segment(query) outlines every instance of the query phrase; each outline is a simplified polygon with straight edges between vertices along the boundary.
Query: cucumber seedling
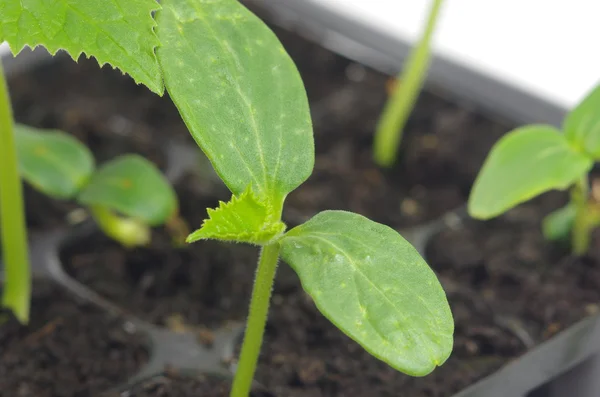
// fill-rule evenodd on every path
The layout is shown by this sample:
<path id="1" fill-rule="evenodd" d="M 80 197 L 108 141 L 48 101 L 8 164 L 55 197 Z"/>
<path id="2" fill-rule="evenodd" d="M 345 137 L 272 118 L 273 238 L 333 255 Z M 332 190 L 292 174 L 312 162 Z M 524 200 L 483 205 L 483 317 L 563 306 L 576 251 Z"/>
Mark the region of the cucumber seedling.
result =
<path id="1" fill-rule="evenodd" d="M 256 17 L 235 0 L 162 0 L 159 5 L 155 0 L 78 0 L 75 9 L 71 0 L 62 0 L 50 3 L 0 0 L 0 40 L 7 40 L 15 53 L 25 46 L 43 45 L 53 53 L 62 48 L 76 58 L 83 52 L 97 58 L 100 64 L 111 63 L 160 95 L 164 84 L 193 136 L 233 195 L 230 201 L 209 212 L 209 218 L 188 240 L 214 239 L 259 245 L 261 249 L 245 335 L 231 394 L 237 397 L 248 396 L 261 346 L 277 262 L 280 256 L 298 273 L 303 287 L 321 312 L 339 328 L 372 354 L 400 371 L 416 376 L 426 375 L 447 359 L 452 349 L 454 324 L 446 296 L 436 276 L 414 248 L 394 230 L 357 214 L 341 211 L 324 211 L 303 224 L 288 231 L 281 219 L 285 197 L 310 176 L 314 163 L 314 145 L 310 115 L 305 90 L 295 66 L 273 33 Z M 21 270 L 27 262 L 25 231 L 12 121 L 6 86 L 0 85 L 0 168 L 0 200 L 6 268 Z M 26 321 L 29 307 L 28 284 L 7 276 L 2 304 L 14 310 L 20 320 Z M 12 212 L 21 214 L 14 217 L 5 217 Z M 150 16 L 155 11 L 156 23 Z"/>
<path id="2" fill-rule="evenodd" d="M 187 238 L 189 242 L 208 239 L 257 245 L 261 247 L 244 338 L 231 393 L 235 397 L 248 396 L 260 351 L 278 259 L 283 258 L 297 273 L 304 288 L 324 316 L 373 355 L 399 370 L 414 376 L 426 375 L 448 358 L 453 344 L 453 320 L 445 294 L 437 278 L 413 246 L 391 228 L 354 213 L 342 211 L 323 211 L 303 224 L 287 231 L 282 219 L 285 197 L 304 182 L 312 172 L 315 158 L 312 126 L 306 93 L 297 69 L 275 36 L 265 24 L 236 1 L 163 0 L 156 17 L 161 46 L 156 50 L 166 87 L 192 135 L 232 194 L 230 201 L 208 211 L 208 220 Z"/>
<path id="3" fill-rule="evenodd" d="M 20 171 L 24 179 L 37 190 L 53 198 L 63 200 L 74 200 L 89 210 L 101 230 L 108 236 L 126 247 L 145 245 L 150 242 L 151 227 L 162 225 L 184 225 L 178 216 L 178 205 L 175 193 L 171 186 L 154 164 L 139 155 L 129 154 L 120 156 L 104 164 L 96 171 L 92 154 L 87 147 L 73 137 L 63 132 L 54 130 L 41 130 L 18 124 L 14 127 Z M 178 231 L 177 235 L 181 237 L 183 233 Z"/>
<path id="4" fill-rule="evenodd" d="M 596 161 L 600 159 L 600 85 L 593 90 L 565 117 L 561 130 L 549 125 L 526 125 L 509 132 L 494 145 L 475 181 L 468 203 L 468 212 L 472 217 L 485 220 L 498 216 L 515 206 L 550 190 L 570 190 L 570 200 L 567 205 L 550 214 L 544 219 L 542 227 L 545 237 L 550 240 L 570 239 L 572 251 L 577 255 L 582 255 L 589 249 L 591 231 L 600 225 L 600 203 L 590 195 L 588 174 Z"/>

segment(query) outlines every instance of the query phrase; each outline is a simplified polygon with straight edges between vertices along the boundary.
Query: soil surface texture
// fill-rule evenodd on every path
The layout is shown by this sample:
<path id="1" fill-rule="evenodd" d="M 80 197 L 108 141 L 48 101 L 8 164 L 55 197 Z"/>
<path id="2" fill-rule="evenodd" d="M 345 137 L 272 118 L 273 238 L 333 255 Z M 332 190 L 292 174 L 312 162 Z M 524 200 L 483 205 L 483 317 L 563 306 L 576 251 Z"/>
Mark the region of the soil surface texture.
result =
<path id="1" fill-rule="evenodd" d="M 62 289 L 48 282 L 34 284 L 30 319 L 28 326 L 22 326 L 11 316 L 6 314 L 0 327 L 0 395 L 14 397 L 92 397 L 120 385 L 136 372 L 147 360 L 146 340 L 143 335 L 135 333 L 122 319 L 109 316 L 90 305 L 79 301 L 65 293 Z"/>

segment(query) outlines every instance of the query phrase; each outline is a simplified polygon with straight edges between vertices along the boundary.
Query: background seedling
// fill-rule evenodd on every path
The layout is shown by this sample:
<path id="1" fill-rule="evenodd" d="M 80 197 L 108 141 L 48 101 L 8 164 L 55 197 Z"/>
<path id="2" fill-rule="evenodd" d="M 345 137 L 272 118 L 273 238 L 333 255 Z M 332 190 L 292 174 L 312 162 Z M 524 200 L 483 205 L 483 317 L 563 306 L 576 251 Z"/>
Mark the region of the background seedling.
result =
<path id="1" fill-rule="evenodd" d="M 7 41 L 13 53 L 17 54 L 26 46 L 32 47 L 43 46 L 53 54 L 62 49 L 76 59 L 83 53 L 96 58 L 101 66 L 107 63 L 132 76 L 136 82 L 142 83 L 156 93 L 162 94 L 164 89 L 154 49 L 159 43 L 153 30 L 156 24 L 151 14 L 161 6 L 154 0 L 114 0 L 108 1 L 86 0 L 59 0 L 50 2 L 42 0 L 15 1 L 11 0 L 0 0 L 0 42 Z M 11 310 L 19 321 L 25 324 L 28 320 L 31 283 L 27 247 L 27 238 L 21 186 L 17 168 L 17 158 L 10 101 L 3 70 L 0 61 L 0 212 L 4 269 L 2 305 Z"/>
<path id="2" fill-rule="evenodd" d="M 470 215 L 479 219 L 488 219 L 499 215 L 519 204 L 529 200 L 547 191 L 555 189 L 561 190 L 570 189 L 571 193 L 570 202 L 564 207 L 549 215 L 543 222 L 543 232 L 547 239 L 556 240 L 571 236 L 571 244 L 574 254 L 582 255 L 589 249 L 591 231 L 600 224 L 600 203 L 590 195 L 587 175 L 593 165 L 600 157 L 600 86 L 598 86 L 567 115 L 564 121 L 562 131 L 547 125 L 528 125 L 513 130 L 496 143 L 485 162 L 476 180 L 469 199 L 468 210 Z"/>
<path id="3" fill-rule="evenodd" d="M 377 164 L 383 167 L 390 167 L 396 159 L 398 150 L 402 139 L 403 129 L 414 106 L 426 76 L 430 60 L 431 42 L 442 4 L 442 0 L 434 0 L 430 10 L 426 26 L 419 41 L 411 52 L 402 71 L 399 75 L 390 98 L 386 104 L 376 129 L 374 144 L 374 159 Z"/>
<path id="4" fill-rule="evenodd" d="M 310 115 L 304 87 L 295 66 L 273 33 L 257 18 L 234 0 L 203 2 L 191 0 L 164 0 L 157 16 L 159 38 L 162 44 L 157 51 L 166 87 L 193 136 L 233 195 L 230 201 L 208 212 L 209 217 L 200 229 L 190 235 L 188 241 L 208 239 L 256 244 L 262 247 L 259 260 L 244 340 L 231 393 L 235 397 L 248 396 L 259 355 L 277 263 L 280 256 L 296 271 L 305 289 L 322 313 L 339 328 L 371 353 L 400 371 L 417 376 L 425 375 L 446 360 L 452 348 L 453 321 L 445 295 L 435 275 L 413 247 L 394 230 L 356 214 L 342 211 L 326 211 L 288 232 L 281 218 L 285 197 L 310 176 L 314 162 L 314 147 Z"/>
<path id="5" fill-rule="evenodd" d="M 71 136 L 63 132 L 52 130 L 41 130 L 17 124 L 14 129 L 20 169 L 24 179 L 41 192 L 57 199 L 74 200 L 88 208 L 99 226 L 105 234 L 127 247 L 148 244 L 151 236 L 151 227 L 160 225 L 178 218 L 178 208 L 176 196 L 172 188 L 157 168 L 149 161 L 138 155 L 124 155 L 106 163 L 99 170 L 94 170 L 94 160 L 88 148 Z"/>

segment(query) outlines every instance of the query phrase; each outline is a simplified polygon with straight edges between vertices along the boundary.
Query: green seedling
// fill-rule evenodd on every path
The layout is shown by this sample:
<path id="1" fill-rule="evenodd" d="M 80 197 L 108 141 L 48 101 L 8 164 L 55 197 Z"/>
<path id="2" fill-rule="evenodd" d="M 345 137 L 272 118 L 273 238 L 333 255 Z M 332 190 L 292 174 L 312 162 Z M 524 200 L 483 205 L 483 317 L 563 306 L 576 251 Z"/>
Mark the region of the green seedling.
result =
<path id="1" fill-rule="evenodd" d="M 296 271 L 304 288 L 324 316 L 373 355 L 399 370 L 414 376 L 426 375 L 446 360 L 452 350 L 453 320 L 444 292 L 435 275 L 415 249 L 393 229 L 353 213 L 341 211 L 323 211 L 305 223 L 288 231 L 281 219 L 285 197 L 311 175 L 314 163 L 314 143 L 308 103 L 303 85 L 295 66 L 273 33 L 257 18 L 236 1 L 163 0 L 157 16 L 157 32 L 162 45 L 156 50 L 166 87 L 194 138 L 232 194 L 230 201 L 208 211 L 208 220 L 187 238 L 189 242 L 208 239 L 257 245 L 261 248 L 244 339 L 231 394 L 235 397 L 248 396 L 261 346 L 278 259 L 282 258 Z"/>
<path id="2" fill-rule="evenodd" d="M 571 190 L 570 202 L 564 207 L 550 214 L 544 219 L 542 230 L 548 240 L 560 240 L 570 237 L 573 252 L 578 255 L 584 254 L 589 248 L 591 231 L 600 224 L 600 203 L 589 194 L 588 174 L 594 164 L 600 157 L 600 86 L 595 89 L 565 117 L 561 131 L 549 125 L 527 125 L 511 131 L 496 143 L 485 162 L 476 180 L 468 202 L 468 213 L 476 219 L 489 219 L 495 217 L 520 204 L 550 190 Z"/>
<path id="3" fill-rule="evenodd" d="M 396 85 L 390 98 L 386 104 L 376 129 L 373 151 L 375 162 L 382 167 L 390 167 L 396 159 L 398 150 L 402 139 L 403 130 L 417 99 L 426 76 L 430 61 L 431 43 L 442 4 L 442 0 L 434 0 L 430 10 L 426 26 L 420 39 L 408 57 L 405 66 L 398 76 Z"/>
<path id="4" fill-rule="evenodd" d="M 341 211 L 324 211 L 304 224 L 287 231 L 281 218 L 285 197 L 311 175 L 314 163 L 314 147 L 308 103 L 303 85 L 295 66 L 272 32 L 258 19 L 235 0 L 162 0 L 160 6 L 153 0 L 115 0 L 104 2 L 93 0 L 62 0 L 48 4 L 42 0 L 14 1 L 0 0 L 0 40 L 7 40 L 16 53 L 25 45 L 44 45 L 53 53 L 63 48 L 76 58 L 83 52 L 119 68 L 158 94 L 162 93 L 164 84 L 196 141 L 233 195 L 230 201 L 209 212 L 209 218 L 188 240 L 213 239 L 254 244 L 261 247 L 245 336 L 231 395 L 239 397 L 248 395 L 259 355 L 277 263 L 280 256 L 297 272 L 304 288 L 321 312 L 339 328 L 372 354 L 400 371 L 416 376 L 426 375 L 446 360 L 452 350 L 453 320 L 445 294 L 435 275 L 415 249 L 394 230 L 357 214 Z M 3 303 L 26 320 L 29 297 L 23 297 L 23 267 L 27 261 L 23 218 L 4 218 L 5 212 L 23 211 L 16 167 L 0 175 L 4 203 L 2 215 L 5 241 L 22 243 L 19 249 L 5 254 L 7 270 L 16 270 L 15 277 L 6 284 L 14 283 L 18 302 L 5 299 Z M 0 115 L 5 116 L 0 133 L 1 166 L 16 161 L 13 127 L 6 88 L 1 87 Z M 15 222 L 22 233 L 10 240 L 15 226 Z M 156 24 L 149 15 L 156 10 Z"/>
<path id="5" fill-rule="evenodd" d="M 0 0 L 0 43 L 7 40 L 13 53 L 17 54 L 26 46 L 32 47 L 43 46 L 52 54 L 65 49 L 75 60 L 83 53 L 87 56 L 94 56 L 101 66 L 108 63 L 133 77 L 136 82 L 144 84 L 155 93 L 161 94 L 165 91 L 154 49 L 159 43 L 154 30 L 156 24 L 151 14 L 161 7 L 155 0 L 59 0 L 55 1 L 37 0 Z M 0 61 L 0 219 L 3 259 L 5 269 L 2 299 L 2 305 L 13 312 L 17 319 L 23 323 L 28 323 L 31 282 L 22 191 L 19 175 L 11 106 L 3 70 Z"/>
<path id="6" fill-rule="evenodd" d="M 61 131 L 36 129 L 22 125 L 15 125 L 15 136 L 20 170 L 24 180 L 43 193 L 54 198 L 64 200 L 74 200 L 88 208 L 102 231 L 108 236 L 127 247 L 145 245 L 149 243 L 151 235 L 151 227 L 162 225 L 178 218 L 178 207 L 175 193 L 160 171 L 149 161 L 138 155 L 124 155 L 106 163 L 96 171 L 93 156 L 87 147 L 73 137 Z"/>

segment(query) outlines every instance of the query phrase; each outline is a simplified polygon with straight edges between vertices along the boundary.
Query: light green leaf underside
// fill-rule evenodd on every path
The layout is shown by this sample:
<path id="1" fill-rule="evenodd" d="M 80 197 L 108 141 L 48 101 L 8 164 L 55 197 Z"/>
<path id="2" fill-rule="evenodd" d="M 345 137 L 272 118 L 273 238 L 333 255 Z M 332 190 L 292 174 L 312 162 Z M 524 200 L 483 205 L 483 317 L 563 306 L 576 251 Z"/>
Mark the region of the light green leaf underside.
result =
<path id="1" fill-rule="evenodd" d="M 597 86 L 566 116 L 563 128 L 567 139 L 576 147 L 581 151 L 588 153 L 596 159 L 600 159 L 600 86 Z"/>
<path id="2" fill-rule="evenodd" d="M 94 159 L 88 148 L 76 139 L 61 131 L 36 129 L 23 125 L 15 124 L 15 135 L 20 171 L 24 179 L 38 190 L 50 196 L 61 199 L 69 199 L 75 196 L 87 182 L 94 169 Z"/>
<path id="3" fill-rule="evenodd" d="M 228 203 L 221 202 L 218 208 L 208 210 L 209 219 L 205 220 L 201 228 L 188 236 L 187 242 L 192 242 L 203 239 L 215 239 L 227 241 L 245 242 L 256 244 L 263 244 L 285 231 L 285 225 L 278 220 L 278 216 L 268 204 L 259 200 L 249 188 L 239 197 L 233 196 Z"/>
<path id="4" fill-rule="evenodd" d="M 485 162 L 475 182 L 469 198 L 468 209 L 470 216 L 481 219 L 487 219 L 497 216 L 515 206 L 547 191 L 555 189 L 564 190 L 585 173 L 590 170 L 593 164 L 592 159 L 572 148 L 562 133 L 553 127 L 542 125 L 530 125 L 513 130 L 496 143 Z"/>
<path id="5" fill-rule="evenodd" d="M 161 7 L 155 0 L 0 0 L 0 42 L 7 41 L 15 55 L 26 46 L 32 47 L 43 46 L 53 55 L 60 49 L 66 50 L 74 59 L 78 59 L 81 53 L 95 57 L 101 65 L 108 63 L 128 74 L 138 83 L 142 83 L 156 93 L 162 94 L 164 89 L 158 63 L 154 51 L 159 43 L 153 29 L 156 25 L 151 13 Z"/>
<path id="6" fill-rule="evenodd" d="M 124 155 L 103 165 L 91 178 L 88 184 L 78 197 L 78 201 L 87 206 L 102 206 L 118 212 L 128 217 L 139 219 L 151 226 L 156 226 L 163 223 L 177 212 L 177 199 L 175 193 L 166 179 L 152 163 L 138 155 Z"/>
<path id="7" fill-rule="evenodd" d="M 324 211 L 304 224 L 289 231 L 281 240 L 282 256 L 297 272 L 304 288 L 311 296 L 322 313 L 339 328 L 376 357 L 401 371 L 414 376 L 424 376 L 447 359 L 452 350 L 454 325 L 451 312 L 444 292 L 434 273 L 411 245 L 394 230 L 356 214 L 340 211 Z"/>
<path id="8" fill-rule="evenodd" d="M 165 0 L 157 17 L 159 38 L 162 44 L 157 53 L 163 72 L 166 88 L 195 139 L 233 194 L 241 195 L 249 184 L 258 197 L 272 201 L 275 206 L 281 206 L 286 195 L 302 183 L 311 173 L 314 161 L 314 147 L 309 109 L 305 91 L 297 69 L 275 36 L 264 23 L 246 9 L 236 0 Z"/>
<path id="9" fill-rule="evenodd" d="M 545 238 L 552 241 L 559 240 L 566 240 L 569 236 L 576 217 L 577 210 L 575 204 L 570 203 L 551 213 L 544 218 L 542 225 L 543 234 Z"/>

